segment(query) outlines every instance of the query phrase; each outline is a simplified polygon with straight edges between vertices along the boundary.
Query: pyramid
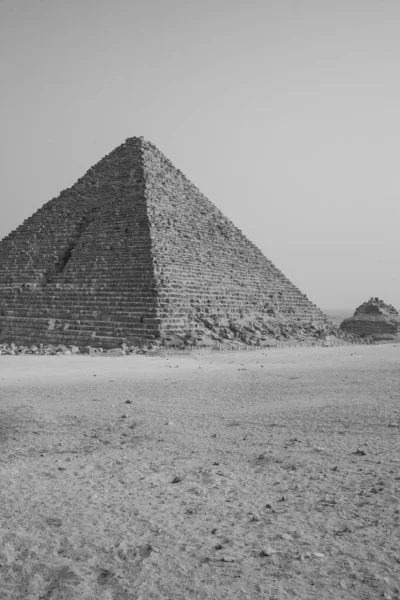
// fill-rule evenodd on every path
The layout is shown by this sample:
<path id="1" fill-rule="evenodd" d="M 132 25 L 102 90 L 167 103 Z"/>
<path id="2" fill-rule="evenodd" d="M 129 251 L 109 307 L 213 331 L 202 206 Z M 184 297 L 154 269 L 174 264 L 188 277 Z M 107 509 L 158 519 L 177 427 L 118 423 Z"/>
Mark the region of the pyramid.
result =
<path id="1" fill-rule="evenodd" d="M 215 320 L 226 322 L 249 318 L 282 319 L 288 324 L 320 326 L 327 322 L 324 314 L 302 293 L 152 144 L 134 136 L 101 160 L 71 187 L 47 203 L 0 242 L 0 342 L 23 344 L 53 343 L 112 347 L 122 343 L 137 344 L 171 335 L 183 335 Z"/>
<path id="2" fill-rule="evenodd" d="M 369 338 L 373 340 L 388 340 L 395 339 L 400 332 L 400 317 L 398 311 L 391 305 L 384 302 L 378 298 L 371 297 L 368 301 L 359 306 L 355 311 L 353 317 L 346 319 L 341 323 L 340 327 L 344 332 L 357 335 L 362 338 Z"/>

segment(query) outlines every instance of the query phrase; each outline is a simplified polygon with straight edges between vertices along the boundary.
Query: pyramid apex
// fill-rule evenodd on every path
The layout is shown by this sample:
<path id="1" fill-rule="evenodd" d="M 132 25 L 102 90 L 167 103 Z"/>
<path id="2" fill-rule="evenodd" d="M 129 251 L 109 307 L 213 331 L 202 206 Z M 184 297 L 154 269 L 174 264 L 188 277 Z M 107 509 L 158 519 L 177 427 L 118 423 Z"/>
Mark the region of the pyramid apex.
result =
<path id="1" fill-rule="evenodd" d="M 144 137 L 145 136 L 133 136 L 126 138 L 125 142 L 144 142 L 146 141 Z"/>

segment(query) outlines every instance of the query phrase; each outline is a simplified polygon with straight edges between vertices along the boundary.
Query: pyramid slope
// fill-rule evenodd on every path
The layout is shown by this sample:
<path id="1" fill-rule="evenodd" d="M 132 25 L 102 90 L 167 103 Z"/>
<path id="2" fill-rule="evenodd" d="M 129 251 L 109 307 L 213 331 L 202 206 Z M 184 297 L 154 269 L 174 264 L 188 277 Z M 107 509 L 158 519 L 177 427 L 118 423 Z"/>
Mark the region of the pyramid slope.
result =
<path id="1" fill-rule="evenodd" d="M 162 324 L 173 329 L 187 327 L 188 322 L 216 315 L 229 318 L 265 314 L 275 314 L 299 321 L 326 320 L 322 312 L 284 276 L 240 230 L 228 219 L 151 143 L 143 142 L 143 166 L 146 178 L 146 193 L 153 246 L 153 255 L 160 298 Z"/>
<path id="2" fill-rule="evenodd" d="M 46 204 L 14 231 L 0 242 L 0 341 L 23 343 L 73 343 L 79 345 L 112 346 L 122 342 L 138 343 L 173 332 L 180 334 L 195 329 L 210 317 L 226 319 L 261 316 L 278 316 L 288 321 L 324 324 L 326 319 L 320 310 L 313 304 L 153 145 L 140 138 L 131 138 L 97 163 L 73 186 Z"/>
<path id="3" fill-rule="evenodd" d="M 158 331 L 155 286 L 141 156 L 141 140 L 133 139 L 120 146 L 88 171 L 76 184 L 45 205 L 0 243 L 0 340 L 22 343 L 70 343 L 114 346 L 126 337 L 141 339 Z"/>

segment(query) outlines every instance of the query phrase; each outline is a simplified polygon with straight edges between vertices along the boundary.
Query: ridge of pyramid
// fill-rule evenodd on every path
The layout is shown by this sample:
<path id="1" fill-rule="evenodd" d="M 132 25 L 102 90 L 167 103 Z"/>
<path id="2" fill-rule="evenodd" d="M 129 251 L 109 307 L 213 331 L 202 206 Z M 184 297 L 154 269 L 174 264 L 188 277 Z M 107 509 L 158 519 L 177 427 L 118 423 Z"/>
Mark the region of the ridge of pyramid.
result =
<path id="1" fill-rule="evenodd" d="M 0 242 L 0 341 L 89 343 L 94 346 L 115 345 L 122 342 L 137 343 L 170 335 L 186 336 L 206 329 L 216 337 L 231 336 L 234 322 L 259 320 L 270 334 L 316 331 L 327 325 L 326 316 L 266 258 L 263 254 L 155 145 L 141 137 L 131 137 L 95 164 L 73 185 L 48 202 Z M 247 336 L 257 337 L 253 330 Z"/>

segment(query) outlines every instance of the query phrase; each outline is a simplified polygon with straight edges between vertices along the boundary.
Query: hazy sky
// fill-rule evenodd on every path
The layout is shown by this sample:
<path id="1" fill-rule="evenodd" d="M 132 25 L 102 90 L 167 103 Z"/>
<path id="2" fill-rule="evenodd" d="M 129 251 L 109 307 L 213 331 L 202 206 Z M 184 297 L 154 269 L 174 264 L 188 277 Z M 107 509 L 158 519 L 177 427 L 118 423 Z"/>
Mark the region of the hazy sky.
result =
<path id="1" fill-rule="evenodd" d="M 46 202 L 74 183 L 93 164 L 129 137 L 142 135 L 157 145 L 311 300 L 323 308 L 354 308 L 371 296 L 378 296 L 400 309 L 400 0 L 0 0 L 0 239 Z"/>

